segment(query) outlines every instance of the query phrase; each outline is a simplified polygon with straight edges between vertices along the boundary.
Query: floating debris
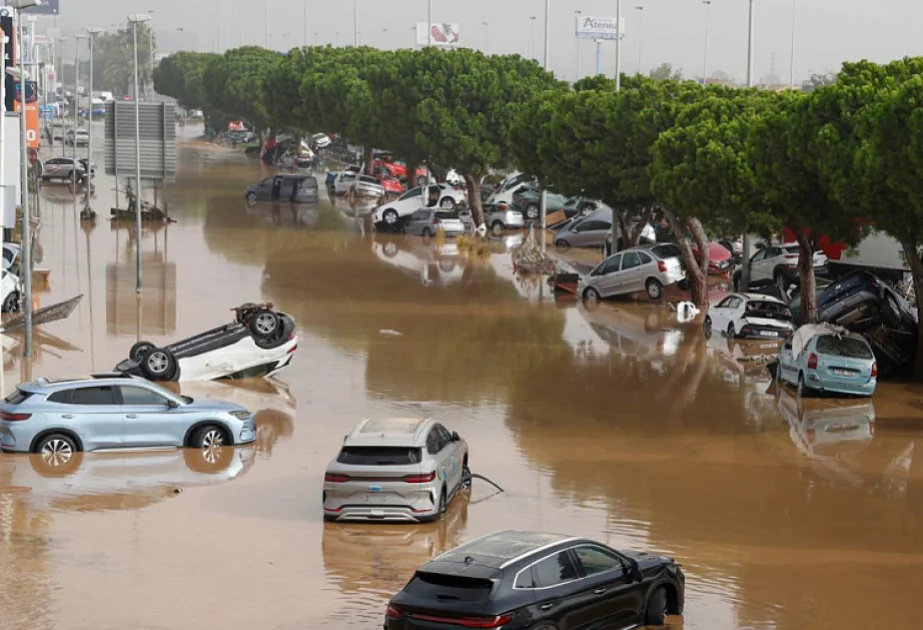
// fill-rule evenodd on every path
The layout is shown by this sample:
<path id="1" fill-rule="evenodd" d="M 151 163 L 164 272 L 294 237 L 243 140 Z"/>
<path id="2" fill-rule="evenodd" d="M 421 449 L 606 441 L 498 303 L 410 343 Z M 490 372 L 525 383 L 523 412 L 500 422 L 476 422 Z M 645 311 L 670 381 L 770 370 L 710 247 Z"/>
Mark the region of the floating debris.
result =
<path id="1" fill-rule="evenodd" d="M 391 337 L 399 336 L 403 336 L 401 335 L 403 334 L 398 331 L 390 329 L 383 329 L 379 331 L 379 334 L 383 336 L 393 336 Z"/>
<path id="2" fill-rule="evenodd" d="M 512 250 L 511 255 L 513 266 L 515 272 L 534 273 L 554 273 L 556 268 L 554 260 L 547 253 L 543 251 L 541 246 L 535 239 L 534 229 L 530 229 L 528 237 L 524 240 L 522 244 Z"/>

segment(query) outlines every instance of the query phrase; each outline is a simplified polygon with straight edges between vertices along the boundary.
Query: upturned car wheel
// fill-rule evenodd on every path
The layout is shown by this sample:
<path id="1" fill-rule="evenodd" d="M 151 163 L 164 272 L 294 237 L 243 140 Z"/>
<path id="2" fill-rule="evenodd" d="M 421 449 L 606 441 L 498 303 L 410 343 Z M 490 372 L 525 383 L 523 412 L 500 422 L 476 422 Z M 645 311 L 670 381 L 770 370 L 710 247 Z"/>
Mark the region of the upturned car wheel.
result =
<path id="1" fill-rule="evenodd" d="M 416 183 L 417 187 L 421 187 L 427 185 L 429 180 L 426 176 L 419 176 L 416 181 Z"/>
<path id="2" fill-rule="evenodd" d="M 246 196 L 246 201 L 248 205 L 252 207 L 253 206 L 257 203 L 257 195 L 253 192 L 249 192 Z"/>
<path id="3" fill-rule="evenodd" d="M 530 219 L 534 220 L 538 218 L 540 210 L 539 206 L 535 204 L 529 204 L 525 210 L 526 216 Z"/>
<path id="4" fill-rule="evenodd" d="M 280 321 L 277 314 L 267 309 L 262 309 L 253 314 L 249 322 L 249 327 L 252 333 L 257 337 L 263 339 L 268 339 L 275 336 L 280 326 Z"/>
<path id="5" fill-rule="evenodd" d="M 176 368 L 176 363 L 175 359 L 170 352 L 164 349 L 156 348 L 152 348 L 143 355 L 141 363 L 142 371 L 149 380 L 170 380 L 174 375 Z"/>
<path id="6" fill-rule="evenodd" d="M 11 313 L 15 313 L 19 311 L 21 307 L 21 294 L 17 291 L 12 291 L 4 300 L 2 306 L 2 312 Z"/>
<path id="7" fill-rule="evenodd" d="M 147 341 L 141 341 L 134 344 L 131 348 L 129 354 L 129 358 L 135 361 L 140 361 L 144 354 L 155 348 L 155 345 Z"/>
<path id="8" fill-rule="evenodd" d="M 648 296 L 651 300 L 658 301 L 663 297 L 663 285 L 658 280 L 651 278 L 646 283 L 646 288 Z"/>
<path id="9" fill-rule="evenodd" d="M 448 210 L 454 210 L 456 206 L 456 202 L 453 198 L 449 197 L 444 197 L 440 202 L 440 208 Z"/>
<path id="10" fill-rule="evenodd" d="M 664 625 L 667 612 L 667 600 L 665 588 L 659 588 L 653 592 L 649 599 L 645 613 L 645 625 L 652 626 L 660 626 Z"/>
<path id="11" fill-rule="evenodd" d="M 208 425 L 197 430 L 192 439 L 192 447 L 205 450 L 212 449 L 217 449 L 227 445 L 227 442 L 224 433 L 219 427 L 212 425 Z"/>
<path id="12" fill-rule="evenodd" d="M 35 451 L 41 458 L 44 465 L 57 468 L 61 468 L 66 467 L 75 456 L 79 449 L 73 439 L 67 435 L 60 433 L 54 433 L 43 438 L 36 444 Z"/>
<path id="13" fill-rule="evenodd" d="M 493 223 L 491 228 L 494 235 L 499 236 L 503 234 L 504 230 L 504 224 L 498 220 Z"/>
<path id="14" fill-rule="evenodd" d="M 704 334 L 707 339 L 712 336 L 712 331 L 713 323 L 710 316 L 706 316 L 703 323 Z"/>

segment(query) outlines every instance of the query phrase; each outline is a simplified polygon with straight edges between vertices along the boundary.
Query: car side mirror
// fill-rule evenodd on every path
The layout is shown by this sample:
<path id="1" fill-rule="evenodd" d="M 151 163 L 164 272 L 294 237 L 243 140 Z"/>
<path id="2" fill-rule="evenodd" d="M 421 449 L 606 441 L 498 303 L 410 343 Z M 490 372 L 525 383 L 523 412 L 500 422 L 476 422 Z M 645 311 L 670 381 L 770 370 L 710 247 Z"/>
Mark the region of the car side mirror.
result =
<path id="1" fill-rule="evenodd" d="M 457 442 L 461 440 L 461 439 L 458 433 L 453 431 L 453 434 L 452 432 L 451 437 L 453 442 Z"/>
<path id="2" fill-rule="evenodd" d="M 629 573 L 632 579 L 632 582 L 643 582 L 643 576 L 638 565 L 637 561 L 631 561 L 629 568 Z"/>
<path id="3" fill-rule="evenodd" d="M 168 400 L 167 406 L 171 409 L 175 409 L 179 407 L 179 403 L 174 400 L 170 399 L 172 400 Z"/>

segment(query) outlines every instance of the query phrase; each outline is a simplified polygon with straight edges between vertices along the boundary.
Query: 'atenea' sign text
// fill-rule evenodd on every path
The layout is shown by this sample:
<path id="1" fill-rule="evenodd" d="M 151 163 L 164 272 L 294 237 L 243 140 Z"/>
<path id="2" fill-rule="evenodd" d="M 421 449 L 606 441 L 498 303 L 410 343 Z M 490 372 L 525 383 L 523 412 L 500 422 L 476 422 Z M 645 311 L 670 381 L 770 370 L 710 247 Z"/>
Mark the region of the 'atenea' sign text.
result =
<path id="1" fill-rule="evenodd" d="M 621 17 L 620 29 L 616 28 L 617 19 L 613 17 L 598 17 L 579 15 L 576 18 L 576 36 L 580 38 L 603 39 L 616 39 L 619 31 L 624 38 L 625 30 L 625 18 Z"/>

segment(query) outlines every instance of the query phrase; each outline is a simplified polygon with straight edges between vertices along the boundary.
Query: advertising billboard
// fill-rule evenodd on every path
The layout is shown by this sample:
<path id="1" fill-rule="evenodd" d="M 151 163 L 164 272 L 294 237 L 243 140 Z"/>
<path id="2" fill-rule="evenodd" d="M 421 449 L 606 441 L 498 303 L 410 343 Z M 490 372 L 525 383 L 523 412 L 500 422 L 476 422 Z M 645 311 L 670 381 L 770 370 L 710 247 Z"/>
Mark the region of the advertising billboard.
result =
<path id="1" fill-rule="evenodd" d="M 27 146 L 32 149 L 36 149 L 40 148 L 38 95 L 37 83 L 34 81 L 26 81 L 26 122 Z M 17 82 L 14 89 L 14 109 L 18 112 L 22 110 L 21 85 Z"/>
<path id="2" fill-rule="evenodd" d="M 13 111 L 14 107 L 14 85 L 15 81 L 13 77 L 5 72 L 6 68 L 10 68 L 15 66 L 15 43 L 16 35 L 13 21 L 12 10 L 7 7 L 0 7 L 0 28 L 5 39 L 4 50 L 4 76 L 6 95 L 5 103 L 3 104 L 5 111 Z"/>
<path id="3" fill-rule="evenodd" d="M 417 35 L 417 46 L 459 47 L 459 23 L 438 23 L 434 22 L 430 31 L 429 24 L 425 23 L 417 23 L 416 33 Z"/>
<path id="4" fill-rule="evenodd" d="M 599 39 L 610 39 L 615 40 L 619 31 L 623 38 L 625 34 L 625 18 L 621 17 L 620 28 L 616 28 L 616 18 L 612 17 L 601 17 L 581 15 L 576 17 L 576 37 L 580 38 Z"/>
<path id="5" fill-rule="evenodd" d="M 59 15 L 59 0 L 42 0 L 42 4 L 38 6 L 28 8 L 23 10 L 26 13 L 44 15 Z"/>

